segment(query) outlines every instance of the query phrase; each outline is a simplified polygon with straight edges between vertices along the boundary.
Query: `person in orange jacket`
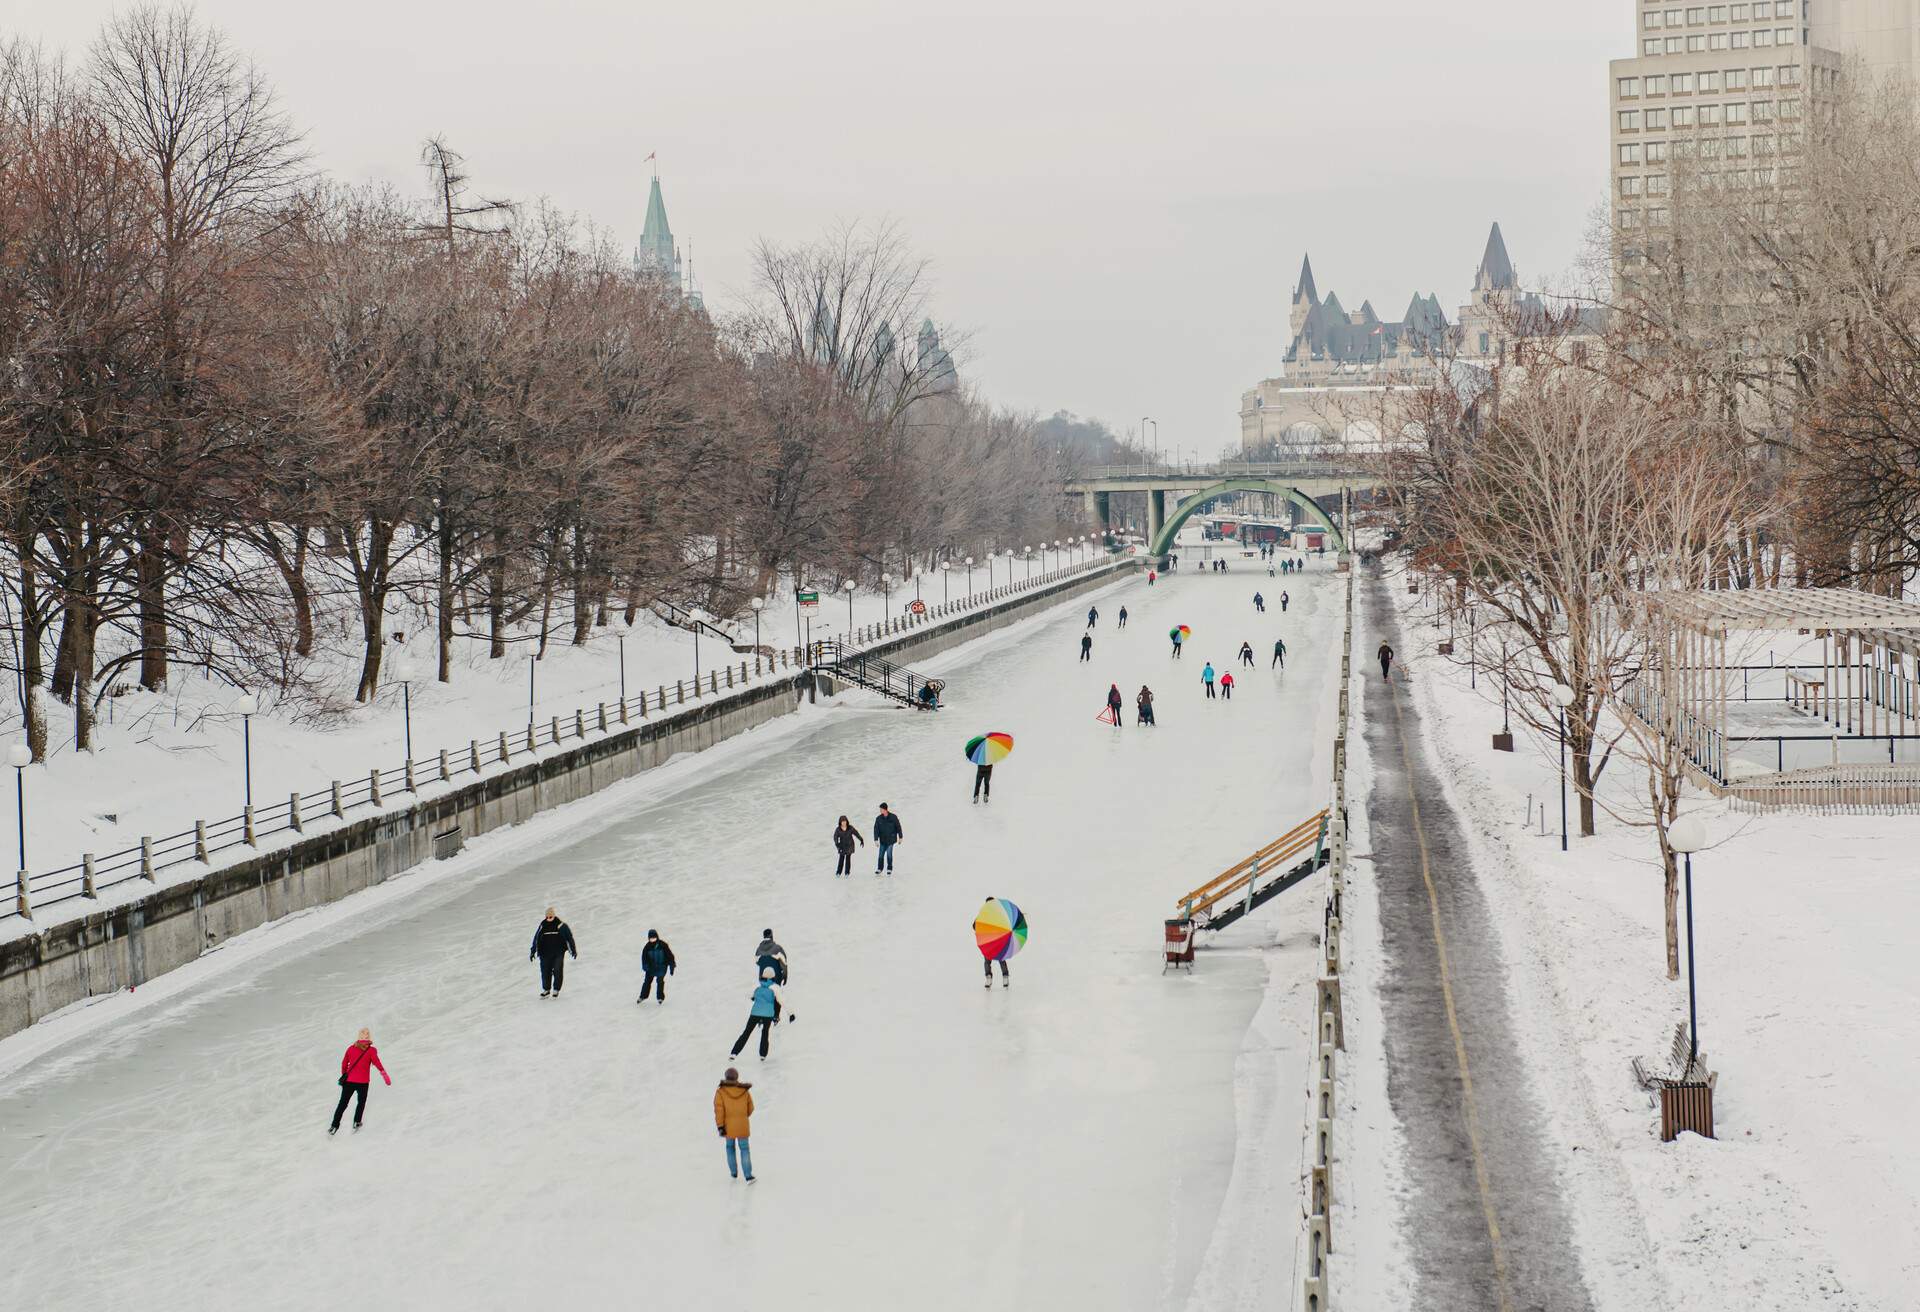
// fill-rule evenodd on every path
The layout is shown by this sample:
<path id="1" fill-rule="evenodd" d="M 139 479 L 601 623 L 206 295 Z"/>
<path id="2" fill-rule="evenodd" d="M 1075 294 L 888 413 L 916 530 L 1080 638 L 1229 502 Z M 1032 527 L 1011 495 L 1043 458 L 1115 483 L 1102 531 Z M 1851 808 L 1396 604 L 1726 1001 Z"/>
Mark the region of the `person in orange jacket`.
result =
<path id="1" fill-rule="evenodd" d="M 730 1174 L 737 1179 L 743 1167 L 748 1184 L 755 1181 L 750 1154 L 750 1118 L 755 1106 L 750 1093 L 751 1084 L 740 1080 L 736 1068 L 728 1068 L 716 1091 L 714 1099 L 714 1110 L 718 1132 L 725 1142 L 726 1156 Z"/>
<path id="2" fill-rule="evenodd" d="M 354 1043 L 348 1046 L 342 1060 L 339 1086 L 341 1091 L 328 1133 L 336 1135 L 349 1101 L 358 1095 L 353 1120 L 353 1128 L 356 1132 L 361 1128 L 372 1071 L 378 1069 L 388 1087 L 393 1084 L 372 1042 L 369 1029 L 363 1027 Z"/>

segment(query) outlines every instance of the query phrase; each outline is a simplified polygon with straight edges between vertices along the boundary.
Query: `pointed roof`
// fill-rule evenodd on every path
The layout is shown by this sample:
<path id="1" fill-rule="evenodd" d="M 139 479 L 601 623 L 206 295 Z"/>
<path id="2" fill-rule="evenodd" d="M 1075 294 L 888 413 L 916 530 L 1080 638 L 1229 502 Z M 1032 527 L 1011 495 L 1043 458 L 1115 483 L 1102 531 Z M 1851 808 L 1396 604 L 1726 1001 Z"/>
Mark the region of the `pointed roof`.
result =
<path id="1" fill-rule="evenodd" d="M 1371 304 L 1370 300 L 1364 300 L 1359 312 L 1363 323 L 1371 325 L 1380 322 L 1377 314 Z"/>
<path id="2" fill-rule="evenodd" d="M 1303 300 L 1310 304 L 1319 304 L 1319 299 L 1310 263 L 1310 257 L 1303 255 L 1303 261 L 1293 300 L 1297 304 Z"/>
<path id="3" fill-rule="evenodd" d="M 655 176 L 651 179 L 649 196 L 641 238 L 643 245 L 650 249 L 672 251 L 672 239 L 664 204 L 659 178 Z"/>
<path id="4" fill-rule="evenodd" d="M 1328 314 L 1344 320 L 1346 313 L 1338 298 L 1337 293 L 1329 293 L 1325 301 L 1320 303 Z"/>
<path id="5" fill-rule="evenodd" d="M 1510 290 L 1516 287 L 1517 279 L 1503 239 L 1499 223 L 1495 221 L 1492 226 L 1483 257 L 1475 279 L 1475 289 Z"/>

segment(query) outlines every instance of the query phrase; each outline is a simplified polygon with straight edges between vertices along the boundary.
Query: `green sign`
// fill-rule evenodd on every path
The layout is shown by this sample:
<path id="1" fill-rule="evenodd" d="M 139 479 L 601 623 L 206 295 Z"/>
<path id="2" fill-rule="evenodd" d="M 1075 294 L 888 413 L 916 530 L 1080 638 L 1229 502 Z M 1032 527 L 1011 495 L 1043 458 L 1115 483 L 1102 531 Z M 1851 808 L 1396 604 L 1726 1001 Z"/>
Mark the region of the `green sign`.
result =
<path id="1" fill-rule="evenodd" d="M 804 589 L 796 589 L 796 596 L 799 612 L 806 617 L 817 613 L 819 598 L 818 590 Z"/>

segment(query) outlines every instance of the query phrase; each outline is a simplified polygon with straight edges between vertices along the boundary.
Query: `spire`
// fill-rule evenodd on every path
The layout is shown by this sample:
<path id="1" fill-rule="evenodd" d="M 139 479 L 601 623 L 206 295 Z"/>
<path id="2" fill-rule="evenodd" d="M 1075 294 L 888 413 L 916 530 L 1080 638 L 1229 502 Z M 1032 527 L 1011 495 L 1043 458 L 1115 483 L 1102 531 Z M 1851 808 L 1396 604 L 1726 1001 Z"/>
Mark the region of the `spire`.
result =
<path id="1" fill-rule="evenodd" d="M 1294 295 L 1294 304 L 1305 302 L 1311 306 L 1320 303 L 1310 263 L 1310 256 L 1303 256 L 1303 262 Z"/>
<path id="2" fill-rule="evenodd" d="M 641 238 L 635 254 L 635 265 L 638 272 L 670 281 L 678 290 L 682 284 L 682 262 L 668 222 L 658 175 L 650 179 L 649 196 Z"/>
<path id="3" fill-rule="evenodd" d="M 1475 278 L 1474 289 L 1478 291 L 1515 289 L 1517 282 L 1515 272 L 1507 251 L 1497 220 L 1492 226 L 1483 257 Z"/>

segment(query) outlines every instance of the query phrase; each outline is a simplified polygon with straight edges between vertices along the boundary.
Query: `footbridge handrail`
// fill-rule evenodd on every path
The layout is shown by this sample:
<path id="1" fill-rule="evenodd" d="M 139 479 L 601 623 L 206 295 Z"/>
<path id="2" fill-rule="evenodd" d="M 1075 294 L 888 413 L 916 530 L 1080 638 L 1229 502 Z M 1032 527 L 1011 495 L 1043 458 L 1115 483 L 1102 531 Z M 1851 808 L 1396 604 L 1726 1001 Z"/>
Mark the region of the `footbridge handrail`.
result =
<path id="1" fill-rule="evenodd" d="M 1266 874 L 1307 849 L 1322 843 L 1326 835 L 1329 810 L 1322 809 L 1275 840 L 1179 899 L 1180 918 L 1190 919 L 1208 912 L 1214 906 L 1244 891 Z"/>

